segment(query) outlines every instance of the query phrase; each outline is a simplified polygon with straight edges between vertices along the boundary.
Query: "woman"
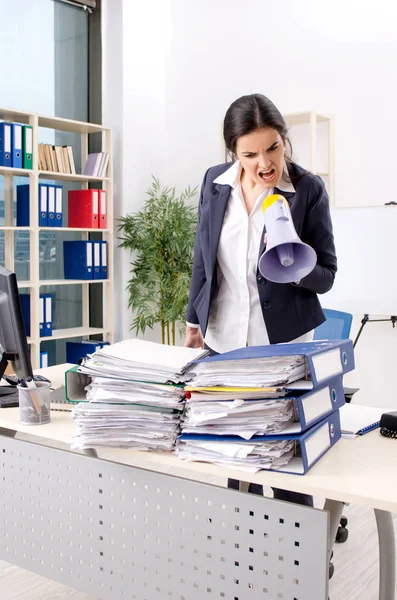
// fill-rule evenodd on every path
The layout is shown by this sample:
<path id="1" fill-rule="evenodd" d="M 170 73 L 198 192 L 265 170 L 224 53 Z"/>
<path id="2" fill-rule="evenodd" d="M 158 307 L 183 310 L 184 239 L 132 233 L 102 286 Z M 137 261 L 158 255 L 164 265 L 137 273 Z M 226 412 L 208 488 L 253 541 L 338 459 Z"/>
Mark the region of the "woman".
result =
<path id="1" fill-rule="evenodd" d="M 313 329 L 326 320 L 316 294 L 326 292 L 332 287 L 337 266 L 327 192 L 321 179 L 292 162 L 290 141 L 286 124 L 280 112 L 268 98 L 259 94 L 240 97 L 229 108 L 224 119 L 224 137 L 226 148 L 235 157 L 235 163 L 214 166 L 205 173 L 199 201 L 199 218 L 194 249 L 193 270 L 188 306 L 185 346 L 202 348 L 205 343 L 213 353 L 228 351 L 248 345 L 260 345 L 313 339 Z M 289 284 L 279 284 L 268 281 L 258 272 L 258 260 L 267 246 L 262 205 L 264 198 L 274 192 L 283 195 L 289 203 L 295 228 L 302 241 L 313 247 L 317 254 L 317 263 L 312 272 L 300 281 Z M 308 496 L 275 490 L 275 497 L 311 505 L 313 500 Z"/>

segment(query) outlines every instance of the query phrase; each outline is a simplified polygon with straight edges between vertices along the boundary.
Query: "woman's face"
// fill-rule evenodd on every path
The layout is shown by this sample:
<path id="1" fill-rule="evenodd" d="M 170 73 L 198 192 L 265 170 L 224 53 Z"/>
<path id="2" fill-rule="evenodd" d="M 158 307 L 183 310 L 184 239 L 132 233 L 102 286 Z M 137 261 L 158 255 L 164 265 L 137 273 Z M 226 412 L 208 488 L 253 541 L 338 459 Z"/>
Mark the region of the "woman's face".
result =
<path id="1" fill-rule="evenodd" d="M 278 131 L 269 127 L 254 130 L 253 132 L 238 138 L 236 146 L 236 156 L 239 159 L 244 170 L 253 182 L 263 188 L 270 189 L 277 185 L 282 175 L 284 164 L 285 144 Z"/>

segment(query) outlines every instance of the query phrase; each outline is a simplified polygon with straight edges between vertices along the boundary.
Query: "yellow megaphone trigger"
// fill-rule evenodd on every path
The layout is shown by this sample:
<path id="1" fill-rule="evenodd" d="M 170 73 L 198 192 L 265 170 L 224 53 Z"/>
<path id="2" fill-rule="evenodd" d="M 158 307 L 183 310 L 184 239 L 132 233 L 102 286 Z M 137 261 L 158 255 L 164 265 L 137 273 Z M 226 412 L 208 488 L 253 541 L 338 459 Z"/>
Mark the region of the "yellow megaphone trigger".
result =
<path id="1" fill-rule="evenodd" d="M 280 200 L 286 203 L 288 207 L 289 207 L 288 203 L 285 197 L 279 194 L 273 194 L 265 198 L 262 204 L 262 212 L 266 212 L 264 211 L 269 208 L 275 203 Z"/>

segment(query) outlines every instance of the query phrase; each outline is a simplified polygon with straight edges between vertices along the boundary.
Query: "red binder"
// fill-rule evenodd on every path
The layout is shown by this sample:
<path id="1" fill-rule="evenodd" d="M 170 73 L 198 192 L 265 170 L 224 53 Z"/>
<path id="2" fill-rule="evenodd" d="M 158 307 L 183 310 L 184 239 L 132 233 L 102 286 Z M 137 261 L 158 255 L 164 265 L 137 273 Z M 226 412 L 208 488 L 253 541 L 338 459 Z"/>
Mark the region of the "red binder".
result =
<path id="1" fill-rule="evenodd" d="M 89 189 L 87 190 L 76 190 L 68 191 L 68 227 L 85 228 L 99 228 L 99 190 L 95 189 Z"/>
<path id="2" fill-rule="evenodd" d="M 106 229 L 107 225 L 107 207 L 106 190 L 99 190 L 99 220 L 98 227 L 102 229 Z"/>

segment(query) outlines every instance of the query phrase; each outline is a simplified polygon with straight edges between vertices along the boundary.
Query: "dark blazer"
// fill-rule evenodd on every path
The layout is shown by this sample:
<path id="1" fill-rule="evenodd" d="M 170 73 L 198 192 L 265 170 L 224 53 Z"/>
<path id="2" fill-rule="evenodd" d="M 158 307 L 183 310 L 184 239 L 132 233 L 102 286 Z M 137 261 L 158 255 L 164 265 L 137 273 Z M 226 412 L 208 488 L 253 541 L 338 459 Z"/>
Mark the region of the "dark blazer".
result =
<path id="1" fill-rule="evenodd" d="M 337 267 L 337 263 L 330 214 L 328 196 L 321 178 L 292 163 L 287 166 L 296 193 L 281 191 L 275 188 L 274 192 L 282 194 L 289 202 L 295 228 L 302 241 L 313 247 L 317 254 L 317 264 L 311 273 L 297 284 L 279 284 L 268 281 L 257 271 L 257 282 L 263 316 L 270 342 L 275 343 L 287 342 L 301 336 L 321 324 L 325 319 L 317 294 L 326 292 L 332 288 Z M 213 184 L 214 180 L 230 167 L 230 163 L 211 167 L 206 173 L 203 181 L 199 202 L 199 216 L 194 249 L 193 268 L 186 320 L 199 325 L 204 336 L 207 328 L 211 302 L 216 295 L 218 289 L 216 272 L 217 253 L 220 234 L 227 204 L 232 188 L 226 185 Z M 258 250 L 258 260 L 264 250 L 264 227 L 261 244 Z"/>

